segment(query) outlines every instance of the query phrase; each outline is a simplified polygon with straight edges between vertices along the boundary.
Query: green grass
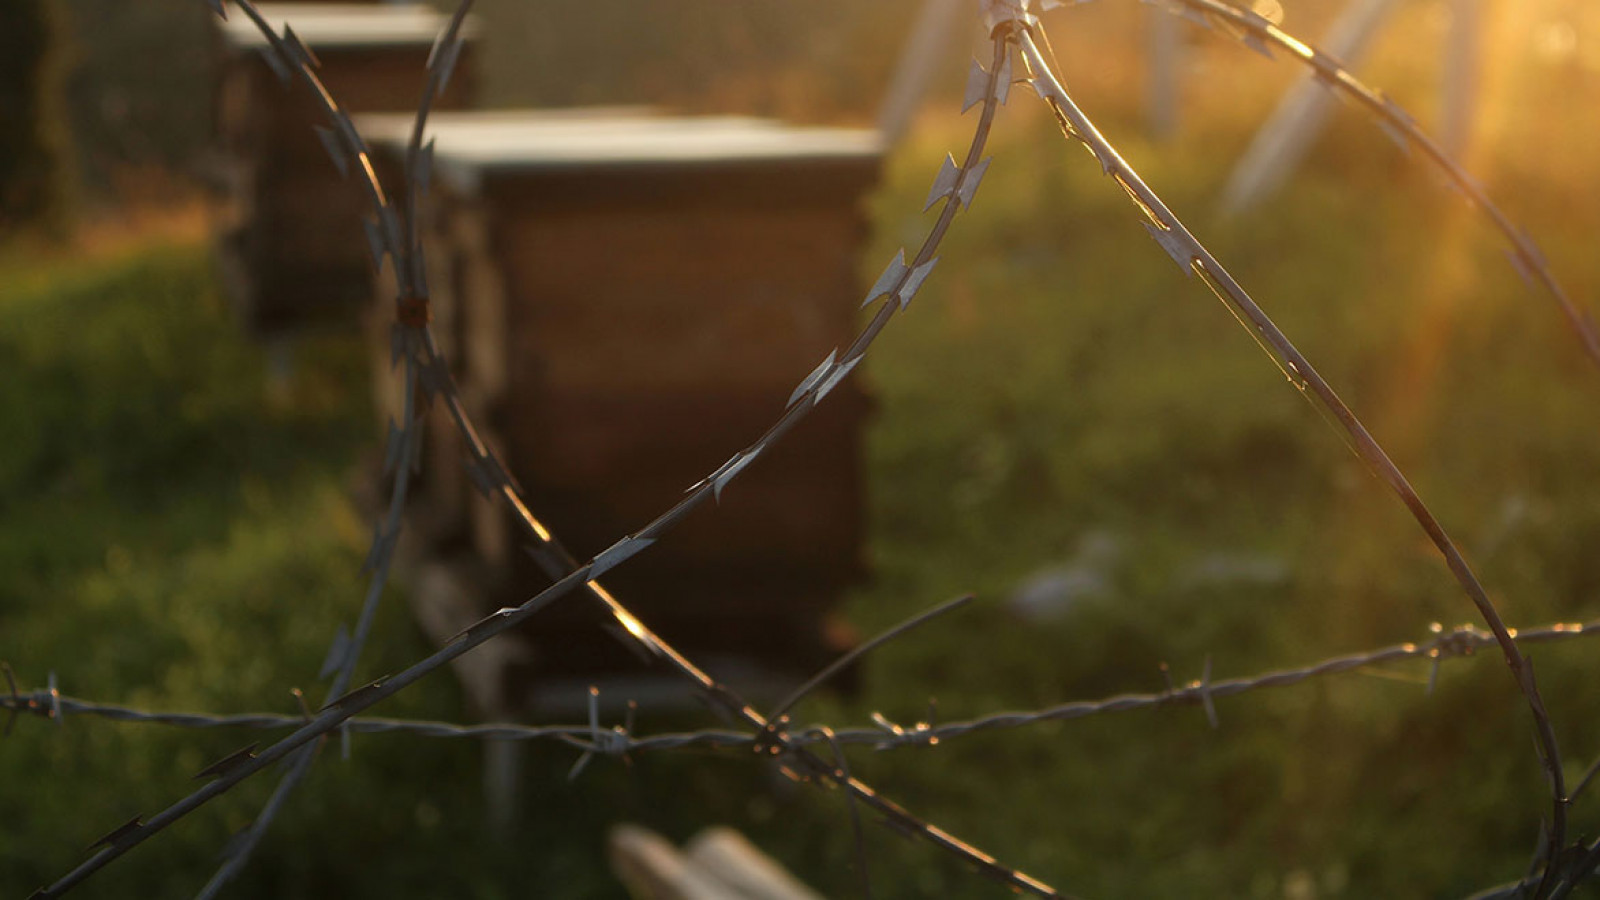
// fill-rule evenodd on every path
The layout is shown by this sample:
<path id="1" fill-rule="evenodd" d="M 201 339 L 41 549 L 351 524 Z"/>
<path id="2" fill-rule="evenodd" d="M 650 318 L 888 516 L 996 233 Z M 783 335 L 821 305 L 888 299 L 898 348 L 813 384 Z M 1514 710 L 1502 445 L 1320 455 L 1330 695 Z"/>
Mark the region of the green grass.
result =
<path id="1" fill-rule="evenodd" d="M 274 386 L 260 352 L 244 341 L 222 307 L 202 248 L 152 245 L 133 254 L 69 265 L 6 259 L 0 342 L 0 417 L 9 424 L 0 453 L 0 564 L 0 653 L 32 688 L 54 670 L 65 693 L 157 709 L 293 711 L 292 685 L 320 696 L 313 679 L 331 633 L 352 617 L 363 587 L 358 571 L 369 527 L 350 501 L 357 459 L 374 442 L 360 346 L 327 341 L 306 350 L 291 382 Z M 475 746 L 359 739 L 349 764 L 328 752 L 233 896 L 500 895 L 520 866 L 517 854 L 479 839 L 451 841 L 451 865 L 439 864 L 440 836 L 479 826 Z M 92 839 L 135 813 L 150 814 L 192 789 L 191 774 L 260 734 L 180 732 L 81 718 L 56 726 L 26 719 L 0 748 L 0 817 L 14 825 L 0 848 L 0 895 L 20 896 L 68 871 Z M 264 779 L 201 811 L 91 884 L 85 896 L 171 896 L 194 892 L 228 834 L 247 824 L 271 785 Z M 379 674 L 427 651 L 401 603 L 390 597 L 364 671 Z M 395 714 L 458 717 L 454 686 L 440 679 L 393 704 Z"/>
<path id="2" fill-rule="evenodd" d="M 859 725 L 873 709 L 909 724 L 937 697 L 941 720 L 1161 688 L 1160 663 L 1187 681 L 1211 658 L 1220 679 L 1425 636 L 1429 622 L 1474 622 L 1471 609 L 1407 515 L 1198 282 L 1184 277 L 1146 236 L 1121 193 L 1018 94 L 995 136 L 996 161 L 972 211 L 958 219 L 936 276 L 881 341 L 864 371 L 881 404 L 868 441 L 872 581 L 850 597 L 847 613 L 867 633 L 968 590 L 981 601 L 873 655 L 860 697 L 809 700 L 796 719 Z M 361 348 L 353 341 L 317 341 L 283 383 L 228 321 L 202 249 L 156 242 L 128 253 L 65 261 L 0 250 L 0 510 L 0 652 L 32 688 L 54 669 L 69 694 L 164 709 L 292 711 L 291 685 L 310 693 L 330 634 L 355 614 L 369 517 L 350 500 L 376 450 Z M 1093 897 L 1286 896 L 1458 896 L 1521 873 L 1546 806 L 1527 713 L 1494 652 L 1446 666 L 1430 699 L 1423 665 L 1339 677 L 1220 702 L 1217 732 L 1196 708 L 1133 713 L 950 740 L 934 749 L 854 754 L 855 772 L 916 812 L 1060 888 Z M 1174 148 L 1129 141 L 1125 151 L 1366 419 L 1462 545 L 1514 625 L 1594 617 L 1600 588 L 1600 443 L 1593 440 L 1596 381 L 1549 303 L 1520 285 L 1483 225 L 1355 122 L 1343 122 L 1274 208 L 1228 223 L 1207 214 L 1243 133 L 1225 90 L 1198 103 L 1190 132 Z M 853 843 L 841 795 L 797 789 L 745 754 L 651 754 L 624 765 L 601 761 L 569 785 L 570 750 L 537 748 L 528 757 L 524 824 L 498 839 L 483 830 L 478 748 L 464 743 L 369 736 L 344 763 L 331 745 L 231 896 L 619 896 L 601 853 L 608 822 L 638 820 L 680 840 L 706 824 L 734 824 L 831 897 L 853 890 Z M 61 726 L 26 719 L 0 748 L 0 895 L 21 895 L 71 868 L 88 842 L 135 813 L 152 813 L 191 789 L 190 774 L 259 735 L 184 732 L 76 718 Z M 1523 85 L 1529 103 L 1480 161 L 1493 191 L 1539 238 L 1576 298 L 1600 297 L 1600 264 L 1589 250 L 1600 209 L 1569 204 L 1600 186 L 1593 162 L 1565 146 L 1550 104 L 1569 101 L 1560 85 Z M 170 896 L 193 892 L 271 788 L 265 779 L 214 803 L 91 881 L 83 896 Z M 928 225 L 919 202 L 944 150 L 962 145 L 970 121 L 929 121 L 894 158 L 873 211 L 877 234 L 864 276 Z M 1592 701 L 1593 651 L 1582 643 L 1536 650 L 1539 677 L 1574 778 L 1600 748 Z M 997 897 L 999 890 L 922 845 L 874 828 L 867 837 L 879 897 Z M 1121 551 L 1100 568 L 1108 589 L 1050 622 L 1021 621 L 1003 601 L 1031 573 L 1067 561 L 1095 535 L 1110 535 Z M 428 650 L 397 597 L 389 597 L 362 673 L 390 672 Z M 1187 574 L 1215 555 L 1263 556 L 1285 567 L 1282 583 L 1210 583 Z M 383 706 L 383 714 L 462 719 L 455 687 L 435 678 Z M 1591 797 L 1574 810 L 1575 829 L 1594 831 L 1600 818 Z M 1106 129 L 1120 142 L 1137 131 L 1117 106 Z"/>
<path id="3" fill-rule="evenodd" d="M 877 654 L 861 706 L 910 719 L 936 694 L 945 718 L 1160 688 L 1159 663 L 1192 679 L 1210 654 L 1222 678 L 1426 636 L 1429 622 L 1476 622 L 1471 607 L 1406 513 L 1199 284 L 1185 279 L 1146 236 L 1120 191 L 1040 116 L 1007 125 L 974 212 L 958 224 L 935 280 L 867 366 L 884 404 L 872 445 L 875 584 L 851 609 L 871 629 L 967 589 L 993 601 Z M 1421 665 L 1394 671 L 1399 680 L 1356 675 L 1221 703 L 1221 731 L 1210 732 L 1199 710 L 1137 714 L 952 742 L 914 759 L 864 757 L 856 772 L 1010 863 L 1086 896 L 1277 896 L 1308 877 L 1325 896 L 1457 896 L 1518 873 L 1526 863 L 1544 801 L 1527 715 L 1495 653 L 1445 669 L 1437 695 L 1425 698 Z M 1365 134 L 1341 127 L 1312 170 L 1269 210 L 1229 224 L 1210 221 L 1207 206 L 1234 152 L 1193 140 L 1165 153 L 1133 141 L 1127 152 L 1373 427 L 1463 545 L 1513 624 L 1595 615 L 1600 505 L 1584 488 L 1600 461 L 1592 436 L 1595 380 L 1551 304 L 1518 283 L 1491 236 L 1449 196 L 1372 149 Z M 1124 553 L 1106 568 L 1112 589 L 1052 623 L 1021 622 L 1000 602 L 1029 572 L 1070 559 L 1086 534 L 1114 534 Z M 1588 647 L 1534 651 L 1574 778 L 1599 747 L 1588 714 Z M 1524 209 L 1577 298 L 1596 297 L 1600 273 L 1580 245 L 1595 223 L 1551 205 Z M 1197 586 L 1182 574 L 1207 555 L 1244 553 L 1280 560 L 1291 573 L 1286 585 Z M 927 175 L 906 165 L 879 207 L 886 233 L 877 255 L 914 236 L 920 220 L 905 219 Z M 1547 177 L 1511 168 L 1492 189 L 1515 205 L 1548 196 Z M 982 885 L 956 878 L 932 892 L 983 895 Z M 1580 805 L 1574 827 L 1592 829 L 1598 814 Z M 954 128 L 936 136 L 943 148 L 962 140 Z M 933 159 L 932 145 L 904 155 Z"/>

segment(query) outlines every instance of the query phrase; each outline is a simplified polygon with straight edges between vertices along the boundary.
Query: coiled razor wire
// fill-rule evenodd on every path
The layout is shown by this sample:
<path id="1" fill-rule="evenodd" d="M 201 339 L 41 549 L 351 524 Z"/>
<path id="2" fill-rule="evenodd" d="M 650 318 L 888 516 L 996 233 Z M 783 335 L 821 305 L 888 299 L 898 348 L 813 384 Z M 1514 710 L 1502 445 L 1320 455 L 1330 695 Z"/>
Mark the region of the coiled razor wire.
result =
<path id="1" fill-rule="evenodd" d="M 325 706 L 299 716 L 151 713 L 63 697 L 55 689 L 0 698 L 0 708 L 55 717 L 71 712 L 192 727 L 294 728 L 294 732 L 257 754 L 252 744 L 205 769 L 212 782 L 147 820 L 135 819 L 104 836 L 92 858 L 35 896 L 58 896 L 184 815 L 274 762 L 292 757 L 289 771 L 254 824 L 231 842 L 226 861 L 200 895 L 213 896 L 239 869 L 311 762 L 320 740 L 330 734 L 401 732 L 421 736 L 557 740 L 583 751 L 575 773 L 593 756 L 692 746 L 745 748 L 785 760 L 799 774 L 845 787 L 858 829 L 857 803 L 873 809 L 893 828 L 922 838 L 1018 892 L 1064 896 L 912 815 L 849 775 L 842 745 L 927 746 L 972 732 L 1158 706 L 1198 703 L 1215 725 L 1215 698 L 1403 659 L 1430 657 L 1435 664 L 1493 643 L 1501 648 L 1534 715 L 1554 800 L 1552 822 L 1527 878 L 1499 891 L 1563 897 L 1600 862 L 1600 844 L 1564 846 L 1566 796 L 1553 731 L 1518 643 L 1588 636 L 1600 623 L 1558 625 L 1519 634 L 1506 627 L 1450 539 L 1373 439 L 1304 358 L 1104 139 L 1060 86 L 1034 39 L 1048 41 L 1028 0 L 979 0 L 994 50 L 988 68 L 974 62 L 962 111 L 982 104 L 973 140 L 961 162 L 948 155 L 930 191 L 927 206 L 943 205 L 926 238 L 909 261 L 902 250 L 873 285 L 862 306 L 884 301 L 851 345 L 833 352 L 795 388 L 780 418 L 757 439 L 695 485 L 678 504 L 582 565 L 529 509 L 517 485 L 470 419 L 433 333 L 418 211 L 430 184 L 434 145 L 423 143 L 428 115 L 456 66 L 471 0 L 463 0 L 429 56 L 426 84 L 406 154 L 406 207 L 398 211 L 385 194 L 359 132 L 316 75 L 317 59 L 288 26 L 278 36 L 250 0 L 235 3 L 266 38 L 265 60 L 286 84 L 297 78 L 313 92 L 329 121 L 317 131 L 339 171 L 356 172 L 375 216 L 365 227 L 376 267 L 392 261 L 397 290 L 392 360 L 403 367 L 403 423 L 391 423 L 385 470 L 393 478 L 388 511 L 380 522 L 365 567 L 372 575 L 353 635 L 337 635 L 322 674 L 333 678 Z M 1434 542 L 1491 629 L 1459 628 L 1419 644 L 1405 644 L 1246 679 L 1211 681 L 1209 662 L 1201 680 L 1157 694 L 1128 695 L 939 725 L 923 721 L 907 729 L 876 713 L 873 729 L 790 728 L 786 712 L 804 691 L 765 717 L 730 688 L 715 681 L 649 629 L 597 579 L 646 549 L 697 506 L 712 501 L 853 371 L 895 314 L 905 310 L 937 263 L 937 251 L 957 212 L 969 207 L 991 160 L 981 157 L 992 123 L 1013 82 L 1012 48 L 1021 52 L 1029 85 L 1050 104 L 1068 135 L 1085 143 L 1146 216 L 1152 236 L 1185 270 L 1197 273 L 1230 307 L 1296 385 L 1332 413 L 1358 454 L 1396 491 Z M 468 726 L 357 717 L 359 713 L 571 593 L 604 605 L 626 635 L 751 731 L 705 731 L 638 738 L 625 726 L 601 730 L 592 692 L 589 726 Z M 469 470 L 480 491 L 507 504 L 553 585 L 519 606 L 499 610 L 454 637 L 442 649 L 391 677 L 348 690 L 394 555 L 409 474 L 418 459 L 422 413 L 436 396 L 463 437 Z M 1332 58 L 1254 13 L 1210 0 L 1159 0 L 1168 8 L 1266 53 L 1272 45 L 1313 68 L 1319 79 L 1369 111 L 1402 146 L 1416 145 L 1505 235 L 1517 270 L 1552 295 L 1597 365 L 1600 348 L 1592 318 L 1571 301 L 1526 233 L 1515 228 L 1482 191 L 1391 99 L 1361 84 Z M 204 0 L 216 14 L 226 16 L 223 0 Z M 820 743 L 830 748 L 831 762 L 811 752 Z M 1589 785 L 1593 768 L 1572 795 Z"/>

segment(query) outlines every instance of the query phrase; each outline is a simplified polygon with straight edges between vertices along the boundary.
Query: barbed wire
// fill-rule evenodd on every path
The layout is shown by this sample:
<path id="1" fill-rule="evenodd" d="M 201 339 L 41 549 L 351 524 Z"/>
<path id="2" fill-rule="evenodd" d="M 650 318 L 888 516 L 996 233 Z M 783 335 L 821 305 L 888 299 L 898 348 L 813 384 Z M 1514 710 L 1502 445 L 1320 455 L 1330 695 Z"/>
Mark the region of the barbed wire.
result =
<path id="1" fill-rule="evenodd" d="M 1540 761 L 1549 782 L 1551 809 L 1544 859 L 1554 861 L 1565 845 L 1567 801 L 1559 745 L 1530 663 L 1521 654 L 1497 608 L 1455 542 L 1397 466 L 1358 417 L 1270 317 L 1143 180 L 1069 96 L 1034 37 L 1049 41 L 1037 17 L 1027 11 L 1027 0 L 989 0 L 996 21 L 1018 23 L 1015 33 L 1030 77 L 1029 84 L 1052 109 L 1066 136 L 1088 147 L 1106 174 L 1116 181 L 1145 218 L 1148 233 L 1186 275 L 1198 275 L 1301 394 L 1327 414 L 1359 458 L 1395 493 L 1446 561 L 1446 566 L 1492 631 L 1535 722 Z M 1308 45 L 1298 42 L 1315 59 L 1323 58 Z"/>
<path id="2" fill-rule="evenodd" d="M 1195 705 L 1208 710 L 1208 721 L 1221 722 L 1215 711 L 1215 701 L 1257 691 L 1294 686 L 1316 679 L 1403 662 L 1425 660 L 1431 665 L 1425 691 L 1433 693 L 1442 663 L 1471 657 L 1480 649 L 1497 645 L 1493 634 L 1468 624 L 1446 629 L 1436 624 L 1429 639 L 1395 644 L 1358 653 L 1333 656 L 1305 666 L 1273 670 L 1246 677 L 1212 680 L 1208 676 L 1158 692 L 1119 694 L 1095 700 L 1073 701 L 1029 711 L 1005 712 L 941 724 L 926 720 L 904 727 L 879 712 L 872 712 L 873 727 L 830 727 L 826 737 L 814 725 L 788 731 L 790 746 L 809 747 L 821 744 L 867 746 L 880 751 L 909 747 L 932 747 L 980 732 L 1016 729 L 1045 723 L 1089 718 L 1101 715 Z M 396 734 L 430 738 L 557 742 L 590 754 L 617 756 L 684 748 L 754 749 L 764 740 L 761 734 L 725 728 L 646 735 L 634 734 L 630 725 L 599 726 L 596 693 L 595 715 L 588 724 L 532 726 L 503 723 L 469 725 L 398 718 L 354 717 L 343 728 L 354 734 Z M 237 728 L 266 730 L 299 727 L 307 721 L 307 714 L 248 713 L 227 715 L 143 710 L 63 695 L 51 689 L 23 693 L 14 687 L 10 696 L 0 696 L 0 710 L 58 721 L 69 715 L 87 715 L 122 722 L 202 729 Z M 1511 630 L 1518 644 L 1558 643 L 1600 635 L 1600 619 L 1577 623 L 1557 623 L 1537 628 Z M 1593 778 L 1592 771 L 1572 793 L 1575 798 Z"/>
<path id="3" fill-rule="evenodd" d="M 1451 540 L 1363 426 L 1255 304 L 1099 134 L 1062 89 L 1033 39 L 1048 41 L 1027 0 L 979 0 L 994 52 L 989 67 L 974 62 L 962 108 L 983 107 L 971 145 L 961 162 L 947 155 L 928 197 L 927 208 L 943 207 L 913 258 L 900 251 L 869 291 L 862 307 L 886 299 L 851 345 L 831 353 L 797 386 L 777 421 L 659 516 L 582 564 L 530 510 L 520 488 L 470 419 L 432 329 L 418 211 L 429 185 L 434 145 L 423 143 L 429 111 L 459 58 L 461 29 L 472 0 L 463 0 L 427 62 L 427 80 L 405 159 L 405 209 L 397 211 L 385 195 L 360 134 L 314 73 L 318 61 L 287 25 L 279 38 L 249 0 L 234 0 L 267 39 L 264 58 L 286 83 L 296 73 L 317 97 L 330 125 L 317 130 L 340 172 L 356 171 L 376 217 L 366 229 L 376 267 L 390 259 L 398 289 L 391 361 L 404 365 L 404 423 L 392 423 L 385 456 L 392 496 L 367 559 L 371 577 L 354 636 L 337 635 L 322 676 L 335 675 L 323 707 L 294 716 L 153 713 L 62 697 L 55 689 L 0 700 L 11 713 L 85 714 L 187 727 L 294 728 L 293 732 L 257 754 L 252 744 L 204 770 L 214 780 L 146 821 L 136 819 L 104 836 L 92 857 L 36 896 L 57 897 L 176 820 L 274 762 L 293 757 L 290 768 L 256 822 L 232 842 L 225 863 L 200 895 L 210 897 L 237 872 L 329 734 L 400 732 L 429 737 L 559 741 L 582 751 L 575 774 L 594 756 L 693 746 L 742 748 L 783 760 L 804 780 L 826 780 L 846 789 L 860 852 L 858 803 L 877 812 L 887 825 L 927 841 L 1016 891 L 1054 897 L 1064 895 L 904 810 L 851 775 L 842 746 L 867 743 L 879 749 L 932 744 L 976 732 L 1151 707 L 1198 703 L 1216 725 L 1215 698 L 1420 656 L 1438 663 L 1495 643 L 1502 649 L 1535 718 L 1554 801 L 1552 825 L 1534 866 L 1543 865 L 1534 894 L 1557 896 L 1588 873 L 1582 867 L 1559 873 L 1564 854 L 1589 860 L 1597 849 L 1564 846 L 1566 798 L 1552 728 L 1518 642 L 1589 636 L 1600 622 L 1555 625 L 1519 634 L 1507 628 Z M 905 310 L 938 261 L 937 251 L 957 212 L 969 207 L 991 160 L 982 156 L 992 122 L 1012 86 L 1011 48 L 1022 52 L 1030 85 L 1052 105 L 1068 134 L 1085 142 L 1148 218 L 1151 234 L 1183 268 L 1199 273 L 1304 394 L 1310 390 L 1344 430 L 1355 451 L 1395 490 L 1444 555 L 1453 573 L 1491 628 L 1486 632 L 1464 626 L 1420 644 L 1404 644 L 1247 679 L 1211 680 L 1209 659 L 1202 679 L 1158 694 L 1131 694 L 939 725 L 922 721 L 908 729 L 874 713 L 875 728 L 792 730 L 785 712 L 805 691 L 764 715 L 655 634 L 599 582 L 602 575 L 642 553 L 698 506 L 721 500 L 721 493 L 849 375 L 896 313 Z M 628 725 L 601 729 L 595 692 L 591 692 L 589 726 L 470 726 L 358 717 L 361 712 L 569 595 L 601 603 L 633 642 L 750 731 L 713 730 L 636 738 Z M 393 676 L 349 691 L 377 600 L 390 571 L 411 469 L 417 458 L 423 414 L 434 398 L 441 398 L 462 440 L 471 478 L 480 491 L 505 503 L 553 584 L 518 606 L 503 609 L 469 626 L 436 652 Z M 1572 304 L 1526 233 L 1516 230 L 1474 183 L 1387 98 L 1363 86 L 1325 55 L 1257 16 L 1208 0 L 1167 0 L 1261 49 L 1270 41 L 1313 67 L 1326 82 L 1353 95 L 1424 150 L 1469 197 L 1483 207 L 1512 244 L 1512 260 L 1529 281 L 1538 280 L 1555 297 L 1597 364 L 1600 356 L 1592 321 Z M 227 15 L 223 0 L 205 0 L 218 15 Z M 831 761 L 811 752 L 813 747 L 831 749 Z"/>

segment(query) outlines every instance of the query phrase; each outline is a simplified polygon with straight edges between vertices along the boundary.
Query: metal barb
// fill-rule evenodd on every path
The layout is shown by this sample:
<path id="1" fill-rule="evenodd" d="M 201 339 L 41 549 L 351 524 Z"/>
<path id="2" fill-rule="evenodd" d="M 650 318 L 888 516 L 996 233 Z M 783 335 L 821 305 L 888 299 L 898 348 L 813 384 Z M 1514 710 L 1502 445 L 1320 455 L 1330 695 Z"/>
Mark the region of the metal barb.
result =
<path id="1" fill-rule="evenodd" d="M 848 666 L 874 650 L 901 637 L 920 626 L 942 615 L 963 607 L 975 599 L 974 595 L 965 595 L 938 605 L 896 625 L 868 641 L 855 647 L 802 684 L 781 701 L 767 717 L 769 721 L 783 717 L 808 695 Z"/>
<path id="2" fill-rule="evenodd" d="M 255 758 L 255 753 L 258 743 L 251 744 L 209 765 L 194 776 L 195 780 L 216 779 L 225 778 L 232 772 L 240 767 L 245 763 Z"/>

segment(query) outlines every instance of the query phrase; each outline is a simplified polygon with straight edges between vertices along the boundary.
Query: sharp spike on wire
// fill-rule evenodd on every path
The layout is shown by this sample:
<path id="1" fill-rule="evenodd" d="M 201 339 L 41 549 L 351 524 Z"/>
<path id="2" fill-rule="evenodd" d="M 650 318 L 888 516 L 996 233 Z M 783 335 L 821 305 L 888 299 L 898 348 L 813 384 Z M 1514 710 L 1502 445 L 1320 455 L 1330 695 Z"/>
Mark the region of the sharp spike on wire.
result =
<path id="1" fill-rule="evenodd" d="M 383 521 L 379 520 L 375 525 L 368 553 L 364 559 L 360 571 L 363 575 L 379 570 L 385 552 L 384 548 L 386 540 Z"/>
<path id="2" fill-rule="evenodd" d="M 340 142 L 341 138 L 336 132 L 324 126 L 317 125 L 313 127 L 324 148 L 339 174 L 341 178 L 347 178 L 349 174 L 349 165 L 347 157 Z"/>
<path id="3" fill-rule="evenodd" d="M 862 304 L 863 308 L 878 298 L 890 293 L 904 278 L 908 270 L 905 251 L 901 249 L 868 291 L 866 298 Z"/>
<path id="4" fill-rule="evenodd" d="M 769 722 L 781 719 L 808 695 L 856 660 L 889 642 L 942 615 L 966 605 L 975 599 L 973 595 L 964 595 L 929 609 L 895 626 L 849 651 L 793 691 L 776 706 L 773 712 L 766 717 Z M 887 725 L 887 720 L 874 713 L 881 724 Z"/>
<path id="5" fill-rule="evenodd" d="M 804 396 L 830 371 L 834 364 L 838 353 L 836 347 L 796 388 L 789 397 L 786 407 L 791 407 Z M 871 297 L 867 302 L 871 303 Z"/>
<path id="6" fill-rule="evenodd" d="M 385 258 L 387 254 L 386 244 L 379 224 L 373 220 L 365 220 L 363 224 L 371 261 L 376 272 L 382 272 Z"/>
<path id="7" fill-rule="evenodd" d="M 483 497 L 491 500 L 498 488 L 491 474 L 480 458 L 466 457 L 463 462 L 469 478 L 475 490 Z"/>
<path id="8" fill-rule="evenodd" d="M 1530 289 L 1536 287 L 1537 281 L 1534 269 L 1518 247 L 1514 246 L 1506 248 L 1503 252 L 1521 279 Z"/>
<path id="9" fill-rule="evenodd" d="M 960 112 L 964 113 L 980 103 L 987 97 L 989 89 L 989 74 L 975 57 L 971 63 L 962 106 Z"/>
<path id="10" fill-rule="evenodd" d="M 589 723 L 591 738 L 596 746 L 600 741 L 599 713 L 598 709 L 599 691 L 598 687 L 591 685 L 589 689 L 587 698 Z M 567 780 L 574 781 L 582 773 L 594 756 L 595 748 L 591 747 L 582 754 L 569 771 Z"/>
<path id="11" fill-rule="evenodd" d="M 1008 51 L 996 77 L 995 93 L 998 104 L 1005 105 L 1009 97 L 1009 93 L 1014 79 L 1012 57 Z"/>
<path id="12" fill-rule="evenodd" d="M 450 34 L 449 29 L 445 28 L 440 30 L 435 36 L 424 64 L 427 70 L 432 71 L 440 57 L 441 49 L 448 39 Z"/>
<path id="13" fill-rule="evenodd" d="M 435 96 L 442 96 L 447 88 L 457 66 L 463 47 L 463 43 L 458 34 L 438 48 L 439 53 L 429 65 L 429 70 L 435 74 L 438 79 Z"/>
<path id="14" fill-rule="evenodd" d="M 385 683 L 385 679 L 379 679 L 340 696 L 328 702 L 320 708 L 318 712 L 324 712 L 335 707 L 343 707 L 363 700 L 380 691 Z"/>
<path id="15" fill-rule="evenodd" d="M 962 176 L 960 185 L 956 192 L 963 209 L 970 209 L 972 201 L 982 179 L 994 158 L 987 157 Z"/>
<path id="16" fill-rule="evenodd" d="M 942 199 L 949 197 L 954 193 L 961 173 L 961 169 L 952 156 L 948 153 L 934 181 L 924 207 L 924 211 L 930 209 Z"/>
<path id="17" fill-rule="evenodd" d="M 939 258 L 933 258 L 912 270 L 897 293 L 900 309 L 904 311 L 918 292 L 939 261 Z"/>
<path id="18" fill-rule="evenodd" d="M 1247 48 L 1268 60 L 1275 60 L 1275 55 L 1270 47 L 1256 32 L 1247 31 L 1239 36 L 1240 42 Z"/>
<path id="19" fill-rule="evenodd" d="M 297 59 L 299 63 L 313 70 L 319 69 L 321 65 L 320 61 L 313 51 L 302 40 L 294 31 L 290 25 L 284 24 L 282 39 L 289 55 Z"/>
<path id="20" fill-rule="evenodd" d="M 499 620 L 515 613 L 515 608 L 506 607 L 498 610 L 473 623 L 466 628 L 447 639 L 444 644 L 451 644 L 463 638 L 475 636 L 480 631 L 495 624 Z"/>
<path id="21" fill-rule="evenodd" d="M 143 828 L 142 816 L 134 816 L 128 821 L 102 836 L 89 846 L 90 850 L 103 846 L 114 847 Z"/>
<path id="22" fill-rule="evenodd" d="M 435 161 L 436 138 L 431 138 L 422 147 L 418 153 L 416 169 L 414 177 L 419 194 L 426 194 L 430 191 Z"/>
<path id="23" fill-rule="evenodd" d="M 831 371 L 818 385 L 814 395 L 813 403 L 817 404 L 840 383 L 841 383 L 860 362 L 862 358 L 858 356 L 845 362 L 835 365 Z"/>
<path id="24" fill-rule="evenodd" d="M 311 721 L 312 715 L 303 691 L 297 687 L 291 689 L 291 694 L 295 699 L 301 714 L 302 721 L 307 722 Z"/>
<path id="25" fill-rule="evenodd" d="M 391 417 L 388 422 L 385 443 L 383 473 L 389 476 L 394 475 L 403 454 L 406 434 Z"/>
<path id="26" fill-rule="evenodd" d="M 759 446 L 754 449 L 737 454 L 720 468 L 712 479 L 714 499 L 719 503 L 723 489 L 759 456 L 765 446 Z"/>
<path id="27" fill-rule="evenodd" d="M 418 368 L 418 382 L 427 394 L 441 396 L 449 394 L 451 390 L 452 379 L 449 372 L 448 365 L 444 359 L 436 357 L 427 361 Z"/>
<path id="28" fill-rule="evenodd" d="M 1185 275 L 1193 275 L 1192 267 L 1194 258 L 1192 250 L 1177 232 L 1147 222 L 1142 223 L 1151 236 L 1166 252 Z"/>
<path id="29" fill-rule="evenodd" d="M 230 773 L 242 765 L 255 758 L 255 751 L 260 744 L 252 743 L 246 747 L 234 752 L 203 769 L 193 777 L 198 780 L 226 778 Z"/>
<path id="30" fill-rule="evenodd" d="M 227 20 L 227 12 L 224 0 L 205 0 L 208 6 L 221 20 Z"/>
<path id="31" fill-rule="evenodd" d="M 590 580 L 598 579 L 606 572 L 647 548 L 656 541 L 652 538 L 641 538 L 629 536 L 624 538 L 597 556 L 591 566 L 588 576 Z"/>

